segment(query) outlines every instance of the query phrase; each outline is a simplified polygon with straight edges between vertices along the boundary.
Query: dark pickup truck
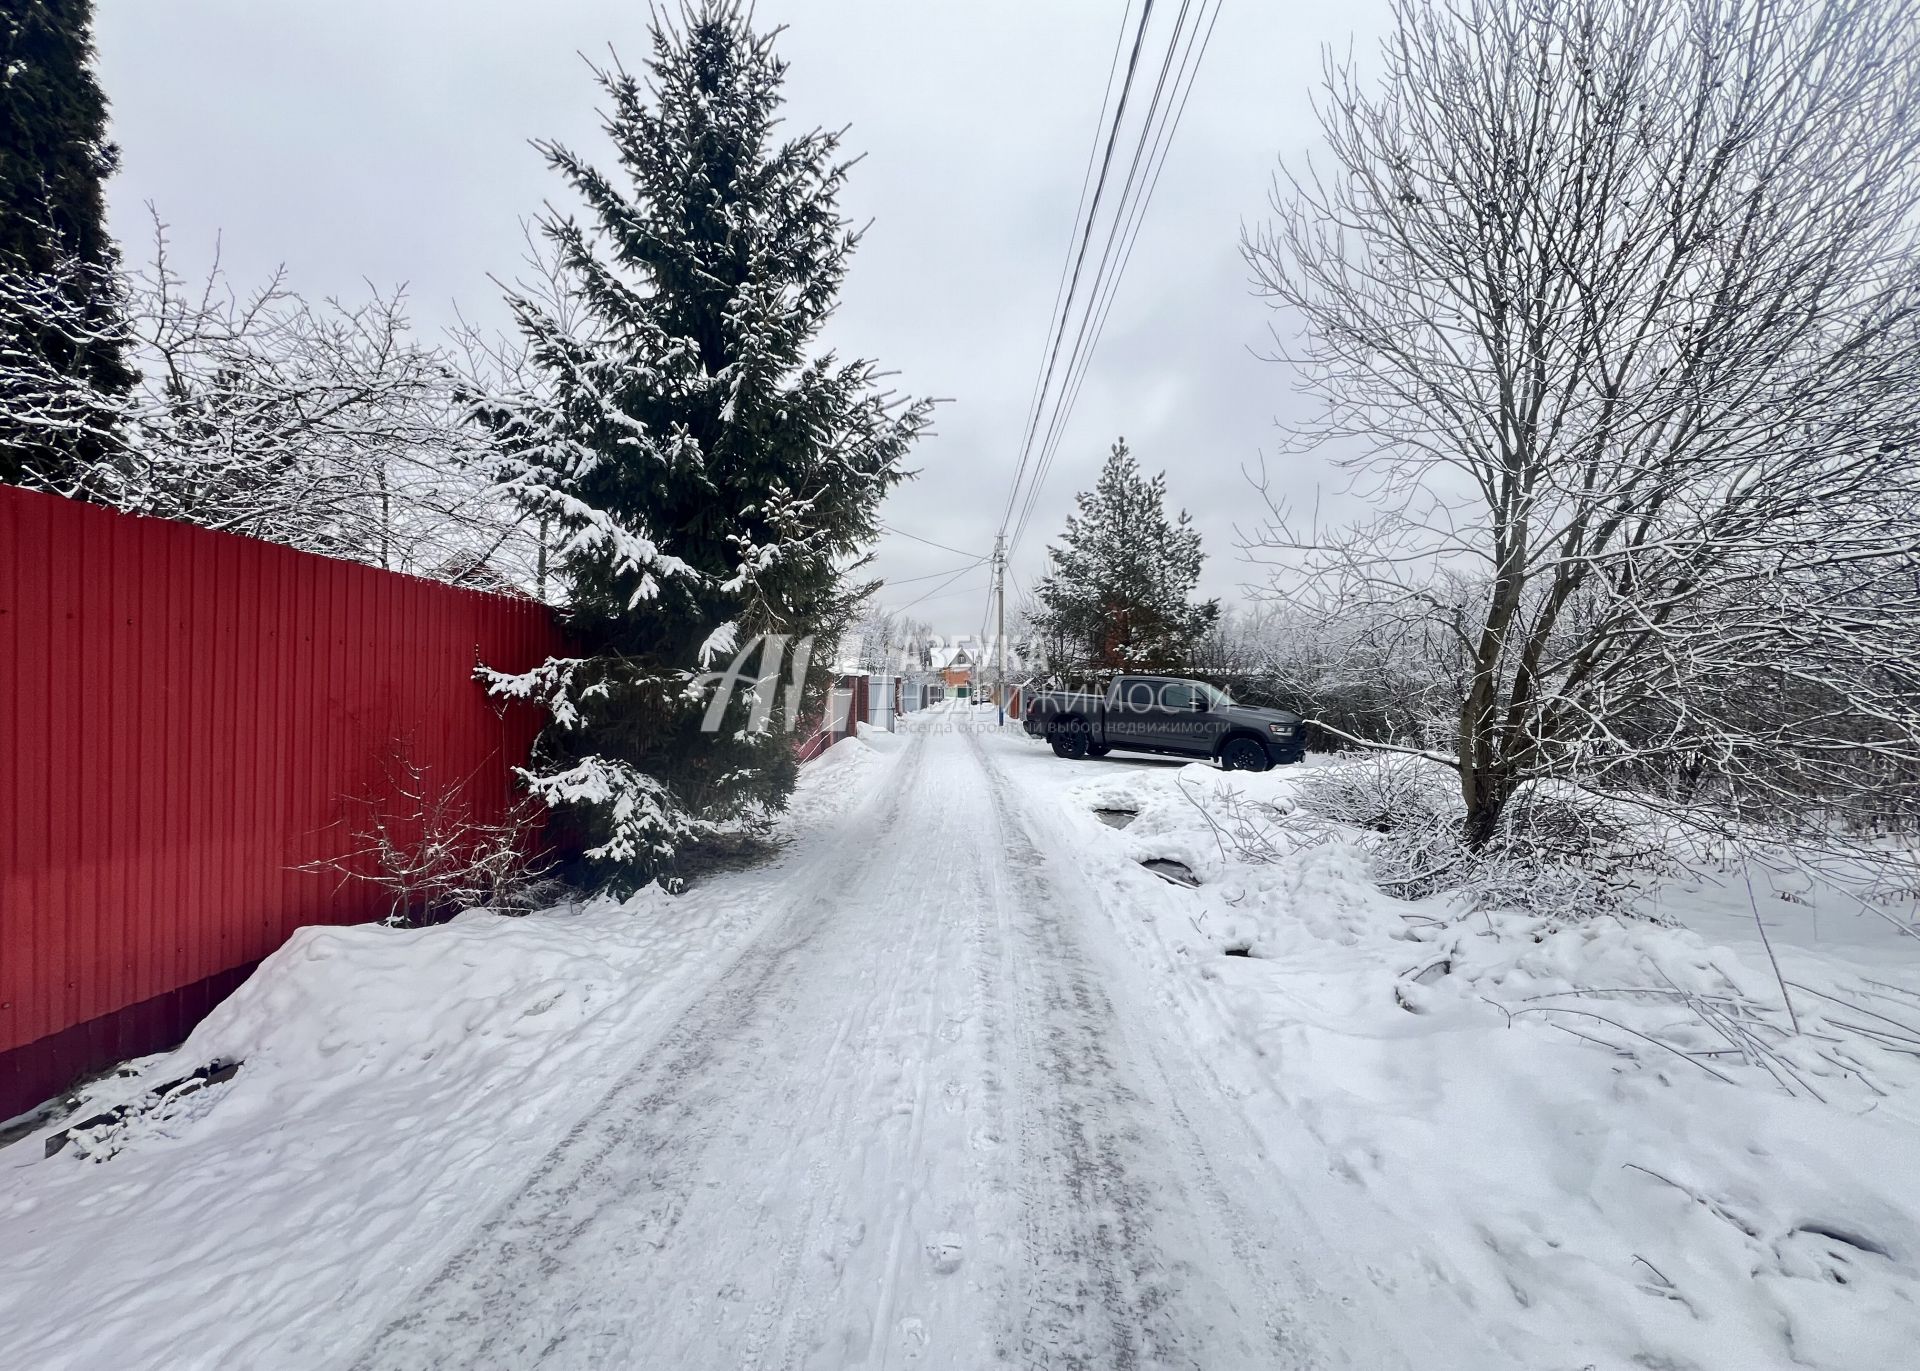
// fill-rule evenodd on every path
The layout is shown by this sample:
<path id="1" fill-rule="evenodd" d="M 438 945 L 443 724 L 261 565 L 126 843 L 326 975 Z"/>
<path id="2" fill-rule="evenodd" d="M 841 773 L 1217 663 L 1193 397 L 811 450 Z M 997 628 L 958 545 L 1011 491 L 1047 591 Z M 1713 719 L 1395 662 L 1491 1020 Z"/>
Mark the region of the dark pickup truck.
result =
<path id="1" fill-rule="evenodd" d="M 1056 755 L 1073 758 L 1104 755 L 1114 749 L 1216 759 L 1228 769 L 1263 771 L 1276 764 L 1298 762 L 1304 754 L 1304 725 L 1299 716 L 1285 711 L 1236 703 L 1221 689 L 1193 680 L 1155 676 L 1120 676 L 1104 691 L 1048 691 L 1035 694 L 1023 721 L 1026 733 L 1048 739 Z"/>

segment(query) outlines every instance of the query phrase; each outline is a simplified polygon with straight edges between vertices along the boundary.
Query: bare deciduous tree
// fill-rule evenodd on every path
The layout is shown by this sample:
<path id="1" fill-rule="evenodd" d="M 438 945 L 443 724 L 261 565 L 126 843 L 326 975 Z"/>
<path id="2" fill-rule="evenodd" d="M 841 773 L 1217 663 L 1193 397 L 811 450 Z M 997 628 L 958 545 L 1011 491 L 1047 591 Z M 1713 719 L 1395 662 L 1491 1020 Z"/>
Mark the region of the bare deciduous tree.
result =
<path id="1" fill-rule="evenodd" d="M 1246 702 L 1286 708 L 1310 719 L 1309 746 L 1315 750 L 1340 750 L 1357 738 L 1418 748 L 1436 743 L 1449 692 L 1458 684 L 1457 654 L 1445 629 L 1395 602 L 1377 605 L 1348 600 L 1335 613 L 1277 598 L 1240 613 L 1228 612 L 1202 642 L 1195 660 L 1195 672 L 1228 688 Z"/>
<path id="2" fill-rule="evenodd" d="M 217 261 L 202 283 L 191 287 L 173 270 L 163 229 L 156 223 L 154 259 L 131 283 L 130 307 L 142 379 L 136 440 L 119 468 L 100 474 L 99 484 L 114 504 L 291 545 L 445 579 L 472 579 L 519 520 L 504 502 L 486 498 L 486 479 L 474 470 L 483 436 L 465 422 L 451 357 L 413 336 L 402 294 L 372 291 L 364 302 L 311 304 L 289 289 L 283 272 L 245 297 L 230 289 Z"/>
<path id="3" fill-rule="evenodd" d="M 1885 778 L 1920 764 L 1919 472 L 1920 278 L 1915 251 L 1920 204 L 1920 14 L 1908 0 L 1397 0 L 1379 87 L 1330 59 L 1320 108 L 1332 167 L 1280 180 L 1274 222 L 1244 245 L 1263 292 L 1302 329 L 1288 355 L 1324 408 L 1290 435 L 1300 447 L 1337 440 L 1376 516 L 1338 533 L 1298 527 L 1283 504 L 1252 543 L 1339 601 L 1396 602 L 1447 628 L 1463 665 L 1453 752 L 1474 843 L 1494 835 L 1508 801 L 1532 779 L 1565 775 L 1597 789 L 1657 790 L 1679 809 L 1811 817 L 1814 806 L 1882 806 Z"/>
<path id="4" fill-rule="evenodd" d="M 537 552 L 530 520 L 491 487 L 488 436 L 469 419 L 469 393 L 493 380 L 460 368 L 473 361 L 415 336 L 400 292 L 312 304 L 290 289 L 283 272 L 244 296 L 229 284 L 217 260 L 198 284 L 188 284 L 173 264 L 164 227 L 156 218 L 151 262 L 110 288 L 125 304 L 125 328 L 112 339 L 138 368 L 141 380 L 130 395 L 112 397 L 58 373 L 27 351 L 0 349 L 0 394 L 9 395 L 9 423 L 69 446 L 90 435 L 108 454 L 47 484 L 59 493 L 398 570 L 481 587 L 532 583 Z M 91 324 L 55 282 L 0 273 L 0 307 L 27 312 L 80 347 Z"/>
<path id="5" fill-rule="evenodd" d="M 851 670 L 879 673 L 898 673 L 918 666 L 920 647 L 932 638 L 931 623 L 887 608 L 870 600 L 841 634 L 839 665 Z"/>

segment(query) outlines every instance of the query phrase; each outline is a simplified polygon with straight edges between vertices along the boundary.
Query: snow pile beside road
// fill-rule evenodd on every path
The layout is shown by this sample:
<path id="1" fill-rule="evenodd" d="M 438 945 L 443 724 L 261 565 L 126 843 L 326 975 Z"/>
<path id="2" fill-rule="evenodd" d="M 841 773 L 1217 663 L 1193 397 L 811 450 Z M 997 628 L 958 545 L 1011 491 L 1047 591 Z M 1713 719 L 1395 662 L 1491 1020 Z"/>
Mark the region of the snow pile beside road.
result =
<path id="1" fill-rule="evenodd" d="M 1744 875 L 1659 890 L 1665 920 L 1469 910 L 1459 900 L 1391 900 L 1370 880 L 1360 833 L 1286 821 L 1301 801 L 1297 770 L 1249 777 L 1190 767 L 1106 773 L 1066 791 L 1077 845 L 1091 864 L 1173 857 L 1201 876 L 1199 890 L 1174 890 L 1123 862 L 1115 875 L 1116 906 L 1138 920 L 1126 937 L 1174 979 L 1174 995 L 1248 1084 L 1309 1129 L 1328 1172 L 1394 1214 L 1425 1248 L 1379 1278 L 1449 1284 L 1522 1364 L 1544 1368 L 1861 1368 L 1909 1365 L 1920 1342 L 1920 1167 L 1920 943 L 1889 934 L 1864 962 L 1857 948 L 1812 938 L 1820 910 L 1779 899 L 1761 875 L 1754 886 L 1795 1004 L 1791 1016 L 1764 949 L 1710 942 L 1685 926 L 1695 918 L 1725 935 L 1730 902 L 1747 900 Z M 1094 808 L 1138 810 L 1120 832 L 1092 818 Z"/>
<path id="2" fill-rule="evenodd" d="M 787 839 L 809 831 L 856 806 L 873 789 L 881 772 L 893 765 L 905 739 L 863 723 L 856 725 L 857 735 L 839 740 L 801 768 L 800 777 L 787 809 L 774 821 L 774 836 Z"/>
<path id="3" fill-rule="evenodd" d="M 235 1077 L 43 1161 L 37 1137 L 0 1152 L 0 1214 L 9 1239 L 0 1252 L 0 1327 L 6 1328 L 13 1365 L 318 1365 L 340 1325 L 312 1334 L 273 1311 L 379 1304 L 396 1281 L 405 1284 L 437 1260 L 454 1234 L 499 1193 L 495 1164 L 539 1155 L 626 1059 L 621 1044 L 650 1004 L 649 988 L 748 926 L 747 909 L 681 917 L 686 904 L 652 891 L 626 903 L 516 918 L 473 912 L 441 927 L 404 931 L 374 925 L 301 929 L 179 1047 L 94 1090 L 78 1118 L 214 1061 L 242 1063 Z"/>
<path id="4" fill-rule="evenodd" d="M 38 1134 L 0 1152 L 0 1322 L 7 1366 L 53 1368 L 336 1365 L 354 1337 L 373 1332 L 407 1290 L 438 1268 L 473 1223 L 507 1195 L 676 1015 L 726 969 L 728 954 L 774 906 L 781 871 L 770 866 L 672 896 L 652 887 L 624 903 L 601 901 L 516 918 L 475 911 L 441 926 L 407 931 L 375 925 L 303 928 L 172 1052 L 144 1059 L 89 1090 L 73 1120 L 131 1103 L 131 1116 L 46 1157 Z M 803 770 L 787 832 L 805 833 L 858 804 L 892 755 L 852 739 Z M 210 1064 L 240 1062 L 234 1077 L 152 1110 L 149 1090 Z"/>

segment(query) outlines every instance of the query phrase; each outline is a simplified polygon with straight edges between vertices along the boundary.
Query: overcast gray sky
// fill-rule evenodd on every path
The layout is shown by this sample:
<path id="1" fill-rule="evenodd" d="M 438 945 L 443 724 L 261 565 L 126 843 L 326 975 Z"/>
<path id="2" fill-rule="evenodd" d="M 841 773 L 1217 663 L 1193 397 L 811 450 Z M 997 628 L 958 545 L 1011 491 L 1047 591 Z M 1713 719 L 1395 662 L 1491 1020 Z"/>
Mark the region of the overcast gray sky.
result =
<path id="1" fill-rule="evenodd" d="M 180 266 L 203 268 L 218 234 L 235 284 L 256 283 L 283 261 L 304 293 L 364 295 L 362 280 L 409 287 L 416 324 L 429 333 L 466 317 L 503 323 L 489 276 L 518 270 L 522 220 L 565 192 L 526 140 L 552 136 L 590 155 L 602 152 L 593 88 L 578 53 L 643 58 L 648 7 L 637 0 L 99 0 L 96 39 L 123 165 L 108 196 L 130 262 L 144 260 L 148 200 L 169 223 Z M 844 204 L 850 218 L 872 221 L 828 342 L 898 370 L 902 389 L 952 398 L 914 460 L 921 474 L 891 497 L 883 517 L 897 528 L 959 549 L 987 551 L 1005 504 L 1124 0 L 759 0 L 760 22 L 785 24 L 791 122 L 850 126 L 848 149 L 865 154 Z M 1145 467 L 1167 470 L 1173 499 L 1193 512 L 1210 554 L 1204 589 L 1233 599 L 1248 576 L 1232 534 L 1258 507 L 1242 471 L 1271 447 L 1273 418 L 1297 404 L 1286 368 L 1253 355 L 1268 344 L 1268 309 L 1249 294 L 1237 244 L 1242 225 L 1263 216 L 1276 158 L 1300 156 L 1317 141 L 1309 100 L 1324 44 L 1372 50 L 1383 0 L 1334 5 L 1228 0 L 1069 430 L 1013 566 L 1016 585 L 1031 586 L 1077 490 L 1089 484 L 1113 438 L 1124 433 Z M 972 632 L 982 619 L 984 568 L 912 609 L 946 633 Z M 894 581 L 944 571 L 965 559 L 892 536 L 880 543 L 877 570 Z M 1338 488 L 1340 474 L 1298 458 L 1275 473 L 1290 489 Z M 888 590 L 894 607 L 939 584 L 927 579 Z"/>

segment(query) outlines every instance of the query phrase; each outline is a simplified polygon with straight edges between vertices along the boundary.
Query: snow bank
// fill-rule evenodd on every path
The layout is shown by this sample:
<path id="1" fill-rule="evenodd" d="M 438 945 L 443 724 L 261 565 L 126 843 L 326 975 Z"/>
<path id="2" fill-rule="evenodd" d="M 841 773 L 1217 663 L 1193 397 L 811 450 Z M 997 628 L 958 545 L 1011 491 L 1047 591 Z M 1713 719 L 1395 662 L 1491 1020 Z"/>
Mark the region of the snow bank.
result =
<path id="1" fill-rule="evenodd" d="M 904 740 L 865 724 L 857 724 L 856 735 L 839 740 L 803 766 L 788 808 L 774 821 L 774 836 L 785 841 L 812 831 L 852 809 L 871 792 L 881 773 L 893 764 Z"/>
<path id="2" fill-rule="evenodd" d="M 687 917 L 685 904 L 653 891 L 625 904 L 513 918 L 475 912 L 438 928 L 407 931 L 374 926 L 302 929 L 173 1052 L 137 1063 L 135 1075 L 99 1087 L 79 1117 L 213 1061 L 241 1061 L 235 1077 L 43 1161 L 37 1137 L 0 1152 L 0 1327 L 7 1330 L 10 1364 L 38 1367 L 316 1365 L 328 1362 L 340 1323 L 309 1324 L 331 1306 L 374 1306 L 435 1260 L 464 1219 L 496 1197 L 495 1160 L 538 1155 L 627 1060 L 626 1042 L 656 1005 L 648 992 L 702 952 L 710 954 L 749 925 L 746 908 Z"/>
<path id="3" fill-rule="evenodd" d="M 847 739 L 829 749 L 829 754 L 851 742 L 856 742 L 872 750 L 883 752 L 897 751 L 907 742 L 903 735 L 883 729 L 866 722 L 856 722 L 856 738 Z"/>
<path id="4" fill-rule="evenodd" d="M 130 1064 L 130 1074 L 96 1085 L 75 1119 L 130 1101 L 212 1062 L 241 1062 L 233 1077 L 44 1156 L 40 1134 L 0 1151 L 0 1332 L 5 1365 L 44 1371 L 132 1366 L 293 1368 L 341 1365 L 354 1338 L 374 1331 L 415 1284 L 440 1266 L 476 1217 L 495 1207 L 680 1013 L 728 969 L 731 951 L 774 906 L 781 865 L 736 874 L 672 897 L 654 887 L 623 903 L 603 901 L 516 918 L 473 911 L 439 927 L 405 931 L 373 925 L 301 929 L 175 1051 Z M 893 755 L 852 739 L 802 770 L 793 811 L 780 821 L 787 837 L 809 837 L 860 803 Z"/>
<path id="5" fill-rule="evenodd" d="M 1303 798 L 1297 768 L 1250 776 L 1198 768 L 1106 768 L 1070 784 L 1054 780 L 1081 862 L 1108 871 L 1123 936 L 1177 988 L 1169 994 L 1256 1096 L 1292 1117 L 1271 1128 L 1305 1127 L 1328 1175 L 1371 1199 L 1420 1250 L 1380 1256 L 1380 1280 L 1447 1284 L 1521 1364 L 1546 1368 L 1873 1368 L 1912 1365 L 1920 1342 L 1920 1167 L 1920 941 L 1881 938 L 1873 966 L 1807 935 L 1813 912 L 1755 884 L 1800 1022 L 1796 1033 L 1761 945 L 1731 947 L 1686 927 L 1694 917 L 1720 935 L 1736 927 L 1726 906 L 1746 902 L 1745 872 L 1659 888 L 1659 912 L 1669 920 L 1471 912 L 1445 899 L 1393 901 L 1372 884 L 1359 840 L 1283 822 Z M 1153 856 L 1179 859 L 1202 877 L 1198 891 L 1171 890 L 1134 865 Z M 1251 862 L 1234 829 L 1258 821 L 1275 860 Z M 1137 809 L 1138 819 L 1118 832 L 1093 819 L 1094 808 Z"/>

